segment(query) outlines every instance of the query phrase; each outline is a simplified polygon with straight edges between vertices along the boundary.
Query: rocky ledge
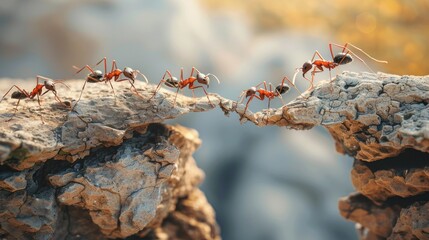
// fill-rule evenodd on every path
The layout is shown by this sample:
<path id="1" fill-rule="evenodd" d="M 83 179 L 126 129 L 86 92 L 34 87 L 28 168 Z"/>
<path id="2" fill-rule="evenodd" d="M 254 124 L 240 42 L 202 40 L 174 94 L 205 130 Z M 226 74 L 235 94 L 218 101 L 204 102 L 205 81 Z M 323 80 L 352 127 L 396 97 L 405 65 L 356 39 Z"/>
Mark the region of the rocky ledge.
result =
<path id="1" fill-rule="evenodd" d="M 205 97 L 194 99 L 179 95 L 174 105 L 174 93 L 163 90 L 152 100 L 153 86 L 139 84 L 137 88 L 141 96 L 131 92 L 127 83 L 115 84 L 116 98 L 107 84 L 88 84 L 82 99 L 72 112 L 45 95 L 42 107 L 37 107 L 37 101 L 22 101 L 22 106 L 12 121 L 5 122 L 13 112 L 14 98 L 0 103 L 0 164 L 1 168 L 0 177 L 0 235 L 9 238 L 78 238 L 84 236 L 92 238 L 123 238 L 133 236 L 151 239 L 220 239 L 212 208 L 197 187 L 204 175 L 196 166 L 191 154 L 200 144 L 196 131 L 182 127 L 163 125 L 163 121 L 191 112 L 207 111 L 219 106 L 227 116 L 231 112 L 238 114 L 242 123 L 248 121 L 260 126 L 275 125 L 301 130 L 324 126 L 335 140 L 337 152 L 353 156 L 352 181 L 358 192 L 340 200 L 339 207 L 342 216 L 355 222 L 361 239 L 429 239 L 429 106 L 429 77 L 399 76 L 380 73 L 356 73 L 344 72 L 332 82 L 320 82 L 312 92 L 306 92 L 293 101 L 278 109 L 267 109 L 256 113 L 244 112 L 244 106 L 215 94 L 210 94 L 211 101 L 215 106 L 210 105 Z M 78 97 L 82 81 L 70 81 L 71 90 L 58 96 L 65 102 L 73 105 Z"/>
<path id="2" fill-rule="evenodd" d="M 203 111 L 211 108 L 206 99 L 195 100 L 180 96 L 175 106 L 168 96 L 172 93 L 162 91 L 154 98 L 148 101 L 152 87 L 143 84 L 138 88 L 148 94 L 140 96 L 131 92 L 126 83 L 115 84 L 116 98 L 107 84 L 88 84 L 81 100 L 72 112 L 54 99 L 49 93 L 44 95 L 41 108 L 35 100 L 22 100 L 15 117 L 9 121 L 17 99 L 7 99 L 0 104 L 0 236 L 7 239 L 98 239 L 134 237 L 152 239 L 221 239 L 213 210 L 198 187 L 205 175 L 197 166 L 192 155 L 201 143 L 197 131 L 180 126 L 171 126 L 161 123 L 166 119 L 173 118 L 191 111 Z M 74 105 L 73 99 L 78 99 L 83 80 L 67 82 L 71 89 L 57 87 L 58 95 L 65 104 Z"/>

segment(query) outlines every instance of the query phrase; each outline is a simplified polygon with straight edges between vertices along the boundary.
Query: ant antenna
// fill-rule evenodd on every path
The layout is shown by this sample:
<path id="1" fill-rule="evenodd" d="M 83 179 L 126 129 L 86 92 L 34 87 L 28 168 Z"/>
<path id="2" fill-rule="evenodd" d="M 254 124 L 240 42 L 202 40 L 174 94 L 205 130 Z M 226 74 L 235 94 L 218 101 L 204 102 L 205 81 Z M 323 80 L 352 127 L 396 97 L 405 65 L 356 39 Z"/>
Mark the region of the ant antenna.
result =
<path id="1" fill-rule="evenodd" d="M 213 74 L 209 73 L 205 76 L 212 76 L 217 80 L 218 84 L 220 84 L 220 80 L 217 78 L 218 77 Z"/>

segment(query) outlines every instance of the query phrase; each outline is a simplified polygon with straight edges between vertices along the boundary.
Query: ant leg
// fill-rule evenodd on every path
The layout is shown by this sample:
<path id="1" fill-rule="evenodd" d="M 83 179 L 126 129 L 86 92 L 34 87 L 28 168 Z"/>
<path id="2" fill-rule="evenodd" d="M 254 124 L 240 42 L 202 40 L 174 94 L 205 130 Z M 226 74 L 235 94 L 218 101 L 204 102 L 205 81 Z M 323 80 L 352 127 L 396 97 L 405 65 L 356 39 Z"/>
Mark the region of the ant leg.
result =
<path id="1" fill-rule="evenodd" d="M 28 98 L 30 98 L 30 94 L 24 90 L 15 85 L 14 85 L 5 93 L 0 101 L 1 102 L 2 102 L 8 93 L 15 87 L 17 89 Z"/>
<path id="2" fill-rule="evenodd" d="M 100 65 L 99 64 L 104 61 L 104 71 L 105 69 L 104 73 L 107 74 L 107 60 L 105 56 L 104 58 L 99 61 L 96 65 Z"/>
<path id="3" fill-rule="evenodd" d="M 173 107 L 175 107 L 176 102 L 178 94 L 178 93 L 181 88 L 178 87 L 175 95 Z"/>
<path id="4" fill-rule="evenodd" d="M 259 98 L 257 99 L 262 100 L 260 97 L 255 94 L 255 95 L 250 96 L 250 97 L 246 104 L 243 114 L 240 119 L 241 120 L 246 113 L 249 105 L 251 101 L 252 101 L 254 97 Z"/>
<path id="5" fill-rule="evenodd" d="M 14 111 L 10 119 L 6 120 L 6 122 L 8 122 L 12 120 L 16 114 L 17 110 L 18 110 L 18 106 L 20 102 L 21 99 L 19 98 L 17 103 L 14 109 Z"/>
<path id="6" fill-rule="evenodd" d="M 256 95 L 252 95 L 254 96 L 251 96 L 247 102 L 242 116 L 241 115 L 240 121 L 241 119 L 242 118 L 244 118 L 242 117 L 246 114 L 248 107 L 248 106 L 251 101 Z"/>
<path id="7" fill-rule="evenodd" d="M 27 97 L 25 98 L 30 98 L 30 95 L 24 90 L 15 85 L 13 85 L 6 93 L 2 98 L 0 101 L 0 102 L 4 100 L 5 96 L 15 87 L 17 89 L 23 94 Z M 12 120 L 16 113 L 18 109 L 18 108 L 21 98 L 18 98 L 18 101 L 14 109 L 14 113 L 13 113 L 11 118 L 5 121 L 7 122 L 11 120 Z"/>
<path id="8" fill-rule="evenodd" d="M 314 54 L 313 55 L 311 62 L 313 62 L 317 54 L 317 56 L 321 59 L 319 60 L 325 61 L 325 60 L 321 54 L 316 50 Z"/>
<path id="9" fill-rule="evenodd" d="M 329 43 L 331 49 L 333 45 L 344 49 L 343 52 L 346 49 L 361 61 L 363 61 L 362 59 L 358 57 L 355 53 L 351 51 L 349 47 L 346 46 L 348 45 L 352 47 L 362 53 L 366 56 L 372 60 L 376 62 L 383 63 L 388 63 L 388 62 L 384 60 L 380 60 L 376 59 L 361 49 L 350 43 L 347 43 L 343 46 L 333 43 Z"/>
<path id="10" fill-rule="evenodd" d="M 357 55 L 351 50 L 346 46 L 348 45 L 359 51 L 372 60 L 379 63 L 385 63 L 387 64 L 388 62 L 383 60 L 379 60 L 374 58 L 367 53 L 361 49 L 355 46 L 350 43 L 347 43 L 343 46 L 338 44 L 332 43 L 330 43 L 329 46 L 331 53 L 332 51 L 332 46 L 334 46 L 339 47 L 343 49 L 343 53 L 346 49 L 348 52 L 346 53 L 349 53 L 356 57 L 359 61 L 360 61 L 369 69 L 373 72 L 374 72 L 364 60 Z"/>
<path id="11" fill-rule="evenodd" d="M 318 56 L 320 60 L 325 61 L 326 61 L 320 53 L 316 50 L 314 54 L 313 55 L 311 62 L 313 63 L 316 57 L 317 56 Z M 305 73 L 303 73 L 303 77 L 306 78 L 305 75 Z M 317 67 L 316 65 L 315 67 Z M 297 74 L 296 72 L 295 74 Z"/>
<path id="12" fill-rule="evenodd" d="M 310 82 L 311 85 L 309 89 L 305 90 L 308 91 L 313 90 L 314 88 L 314 78 L 316 73 L 322 72 L 324 71 L 323 68 L 317 68 L 317 67 L 316 65 L 311 73 L 312 77 L 312 78 Z"/>
<path id="13" fill-rule="evenodd" d="M 114 97 L 115 99 L 115 103 L 116 101 L 116 94 L 112 84 L 111 80 L 108 80 L 109 83 L 113 92 Z"/>
<path id="14" fill-rule="evenodd" d="M 117 67 L 116 60 L 113 60 L 112 63 L 112 67 L 111 71 L 112 73 L 115 69 L 119 69 Z"/>
<path id="15" fill-rule="evenodd" d="M 131 90 L 135 92 L 139 97 L 143 98 L 144 97 L 140 94 L 132 81 L 133 80 L 131 80 L 127 78 L 123 79 L 114 80 L 117 82 L 127 81 L 128 80 L 131 85 Z"/>
<path id="16" fill-rule="evenodd" d="M 180 81 L 183 81 L 184 80 L 183 75 L 184 71 L 183 67 L 181 68 Z M 191 73 L 193 71 L 192 69 Z"/>
<path id="17" fill-rule="evenodd" d="M 292 83 L 286 75 L 282 80 L 282 85 L 283 85 L 285 80 L 286 80 L 300 93 L 298 94 L 302 94 L 302 93 L 293 82 Z M 295 76 L 294 77 L 295 79 Z"/>
<path id="18" fill-rule="evenodd" d="M 74 66 L 72 67 L 76 70 L 78 71 L 74 74 L 77 74 L 81 72 L 82 70 L 86 69 L 90 71 L 92 73 L 94 73 L 94 71 L 89 65 L 85 65 L 85 66 L 79 69 L 78 67 Z"/>
<path id="19" fill-rule="evenodd" d="M 38 85 L 39 83 L 39 79 L 42 79 L 50 81 L 55 81 L 53 79 L 49 78 L 39 75 L 37 75 L 36 77 L 36 81 Z"/>
<path id="20" fill-rule="evenodd" d="M 67 105 L 63 102 L 61 100 L 58 96 L 57 93 L 53 92 L 54 95 L 56 100 L 65 107 L 68 108 L 69 108 L 71 107 Z"/>
<path id="21" fill-rule="evenodd" d="M 64 80 L 53 80 L 55 86 L 55 84 L 61 84 L 68 88 L 70 91 L 70 87 L 66 84 L 65 85 Z"/>
<path id="22" fill-rule="evenodd" d="M 190 89 L 202 88 L 209 102 L 212 107 L 215 107 L 214 103 L 213 105 L 212 102 L 210 100 L 207 92 L 203 86 L 189 86 L 189 90 Z"/>
<path id="23" fill-rule="evenodd" d="M 86 83 L 89 81 L 86 79 L 82 87 L 80 95 L 78 99 L 75 104 L 71 110 L 71 111 L 75 111 L 74 110 L 81 98 L 83 93 L 84 87 L 85 89 Z"/>
<path id="24" fill-rule="evenodd" d="M 268 109 L 270 109 L 270 106 L 271 98 L 268 98 Z M 273 84 L 269 83 L 269 91 L 272 92 L 272 85 Z"/>
<path id="25" fill-rule="evenodd" d="M 150 100 L 155 97 L 155 96 L 157 92 L 161 86 L 162 83 L 166 82 L 165 77 L 168 74 L 171 80 L 173 78 L 169 70 L 166 70 L 166 71 L 160 81 L 156 88 L 154 93 L 152 97 L 148 99 Z"/>
<path id="26" fill-rule="evenodd" d="M 191 72 L 190 77 L 192 77 L 195 70 L 197 73 L 201 73 L 196 67 L 192 67 L 192 68 Z"/>
<path id="27" fill-rule="evenodd" d="M 40 94 L 37 94 L 37 98 L 39 107 L 41 107 L 40 98 Z"/>

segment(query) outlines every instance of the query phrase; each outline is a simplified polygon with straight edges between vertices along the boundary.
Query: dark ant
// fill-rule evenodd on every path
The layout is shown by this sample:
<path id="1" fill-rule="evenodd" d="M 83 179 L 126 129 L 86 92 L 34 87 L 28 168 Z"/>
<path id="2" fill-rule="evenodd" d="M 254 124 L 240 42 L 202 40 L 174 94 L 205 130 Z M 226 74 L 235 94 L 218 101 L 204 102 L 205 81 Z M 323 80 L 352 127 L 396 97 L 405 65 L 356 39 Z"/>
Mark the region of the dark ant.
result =
<path id="1" fill-rule="evenodd" d="M 88 65 L 85 66 L 79 69 L 77 66 L 72 66 L 77 70 L 76 74 L 80 73 L 82 70 L 86 69 L 90 71 L 90 75 L 89 73 L 82 88 L 81 93 L 73 108 L 77 105 L 81 98 L 82 94 L 87 82 L 94 83 L 105 82 L 106 84 L 108 81 L 116 98 L 115 92 L 113 86 L 111 82 L 112 78 L 116 82 L 120 82 L 128 80 L 132 87 L 131 87 L 135 92 L 138 96 L 142 97 L 138 92 L 134 84 L 134 83 L 137 78 L 137 74 L 141 75 L 145 80 L 147 84 L 148 82 L 146 76 L 142 74 L 139 70 L 134 70 L 130 67 L 126 67 L 122 70 L 118 69 L 117 65 L 115 60 L 112 61 L 112 67 L 110 72 L 107 71 L 107 60 L 105 56 L 103 59 L 99 61 L 96 65 L 98 65 L 102 62 L 104 62 L 104 66 L 105 74 L 104 74 L 99 70 L 94 70 Z M 119 79 L 122 74 L 126 78 Z"/>
<path id="2" fill-rule="evenodd" d="M 285 76 L 282 81 L 275 89 L 275 91 L 273 91 L 271 83 L 268 84 L 269 88 L 268 90 L 266 81 L 264 81 L 255 86 L 250 88 L 246 90 L 241 93 L 239 103 L 243 102 L 244 98 L 248 98 L 249 96 L 249 99 L 246 104 L 246 106 L 244 110 L 244 114 L 245 114 L 251 101 L 255 98 L 256 98 L 262 101 L 266 98 L 268 98 L 268 108 L 270 108 L 270 101 L 276 97 L 279 97 L 283 103 L 284 106 L 284 103 L 281 95 L 284 94 L 290 90 L 290 89 L 289 85 L 285 83 L 285 79 L 286 80 L 299 92 L 300 92 L 292 82 Z M 263 84 L 264 88 L 262 88 L 256 89 Z M 259 92 L 259 96 L 257 95 Z"/>
<path id="3" fill-rule="evenodd" d="M 61 81 L 52 79 L 38 75 L 36 77 L 36 85 L 32 91 L 30 92 L 25 91 L 27 90 L 22 89 L 16 85 L 13 85 L 4 95 L 0 101 L 1 102 L 2 102 L 8 93 L 14 88 L 18 89 L 18 91 L 14 91 L 11 95 L 11 98 L 16 99 L 18 99 L 14 112 L 12 116 L 8 121 L 12 120 L 16 113 L 21 99 L 26 99 L 24 98 L 33 99 L 37 96 L 38 104 L 40 107 L 41 105 L 40 100 L 40 96 L 44 95 L 48 92 L 52 92 L 54 95 L 56 100 L 63 105 L 68 108 L 71 106 L 62 102 L 58 96 L 56 91 L 55 84 L 59 83 L 64 85 L 65 86 L 70 89 L 66 84 Z M 39 83 L 39 79 L 43 79 L 44 83 L 43 84 Z M 45 87 L 46 91 L 42 93 L 43 89 Z"/>
<path id="4" fill-rule="evenodd" d="M 183 67 L 181 70 L 180 81 L 175 77 L 173 77 L 169 70 L 165 72 L 161 80 L 157 86 L 153 95 L 149 100 L 154 97 L 158 91 L 162 83 L 169 87 L 173 88 L 177 88 L 173 106 L 175 106 L 177 97 L 179 91 L 187 86 L 191 90 L 194 97 L 194 89 L 198 88 L 202 88 L 210 104 L 210 105 L 214 107 L 210 100 L 207 92 L 204 86 L 194 86 L 195 81 L 201 84 L 206 85 L 209 89 L 210 80 L 209 76 L 213 76 L 217 81 L 220 85 L 219 79 L 215 75 L 210 73 L 206 74 L 201 73 L 199 70 L 192 66 L 191 75 L 186 79 L 183 78 Z M 194 71 L 198 72 L 194 78 Z M 166 80 L 165 78 L 167 74 L 169 76 Z"/>
<path id="5" fill-rule="evenodd" d="M 352 55 L 365 64 L 365 66 L 373 72 L 373 70 L 368 66 L 364 60 L 363 60 L 349 49 L 348 46 L 350 46 L 359 51 L 365 55 L 372 60 L 381 63 L 387 63 L 387 61 L 379 60 L 372 57 L 361 49 L 349 43 L 345 43 L 344 46 L 330 42 L 329 47 L 332 59 L 332 61 L 326 60 L 322 57 L 320 53 L 316 50 L 311 60 L 304 63 L 302 68 L 298 68 L 294 76 L 293 81 L 294 83 L 297 73 L 302 70 L 304 78 L 311 84 L 308 90 L 312 90 L 314 87 L 314 77 L 316 73 L 323 72 L 325 68 L 329 70 L 330 79 L 332 79 L 331 74 L 331 70 L 341 65 L 347 64 L 353 61 Z M 333 46 L 341 48 L 343 50 L 335 55 L 333 53 Z M 305 77 L 305 74 L 312 69 L 314 65 L 313 71 L 310 72 L 312 76 L 311 80 Z M 319 59 L 314 60 L 317 55 Z"/>

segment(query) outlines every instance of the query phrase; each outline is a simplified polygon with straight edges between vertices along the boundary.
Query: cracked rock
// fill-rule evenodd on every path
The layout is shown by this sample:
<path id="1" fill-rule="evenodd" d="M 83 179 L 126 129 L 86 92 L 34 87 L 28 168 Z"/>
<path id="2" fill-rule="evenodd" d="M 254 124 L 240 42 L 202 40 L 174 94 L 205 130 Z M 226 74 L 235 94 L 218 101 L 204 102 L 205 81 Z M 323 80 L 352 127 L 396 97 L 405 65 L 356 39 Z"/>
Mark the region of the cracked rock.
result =
<path id="1" fill-rule="evenodd" d="M 7 121 L 13 111 L 15 99 L 8 99 L 0 104 L 0 195 L 0 237 L 7 239 L 108 239 L 134 237 L 156 239 L 161 229 L 173 237 L 173 233 L 169 229 L 181 229 L 174 236 L 185 236 L 189 239 L 220 239 L 214 212 L 203 193 L 198 190 L 198 185 L 203 181 L 204 173 L 197 167 L 192 155 L 201 143 L 195 130 L 179 126 L 163 125 L 162 121 L 193 111 L 204 111 L 212 108 L 205 98 L 200 100 L 179 96 L 176 107 L 171 102 L 173 93 L 163 90 L 151 101 L 131 93 L 124 84 L 115 84 L 116 99 L 110 95 L 110 86 L 88 84 L 74 113 L 44 95 L 41 109 L 37 105 L 37 101 L 23 100 L 14 119 Z M 71 102 L 79 96 L 82 81 L 71 81 L 69 96 L 59 91 L 61 100 Z M 150 96 L 151 86 L 143 84 L 139 88 Z M 178 221 L 175 216 L 183 216 Z M 219 102 L 214 98 L 213 103 Z"/>

